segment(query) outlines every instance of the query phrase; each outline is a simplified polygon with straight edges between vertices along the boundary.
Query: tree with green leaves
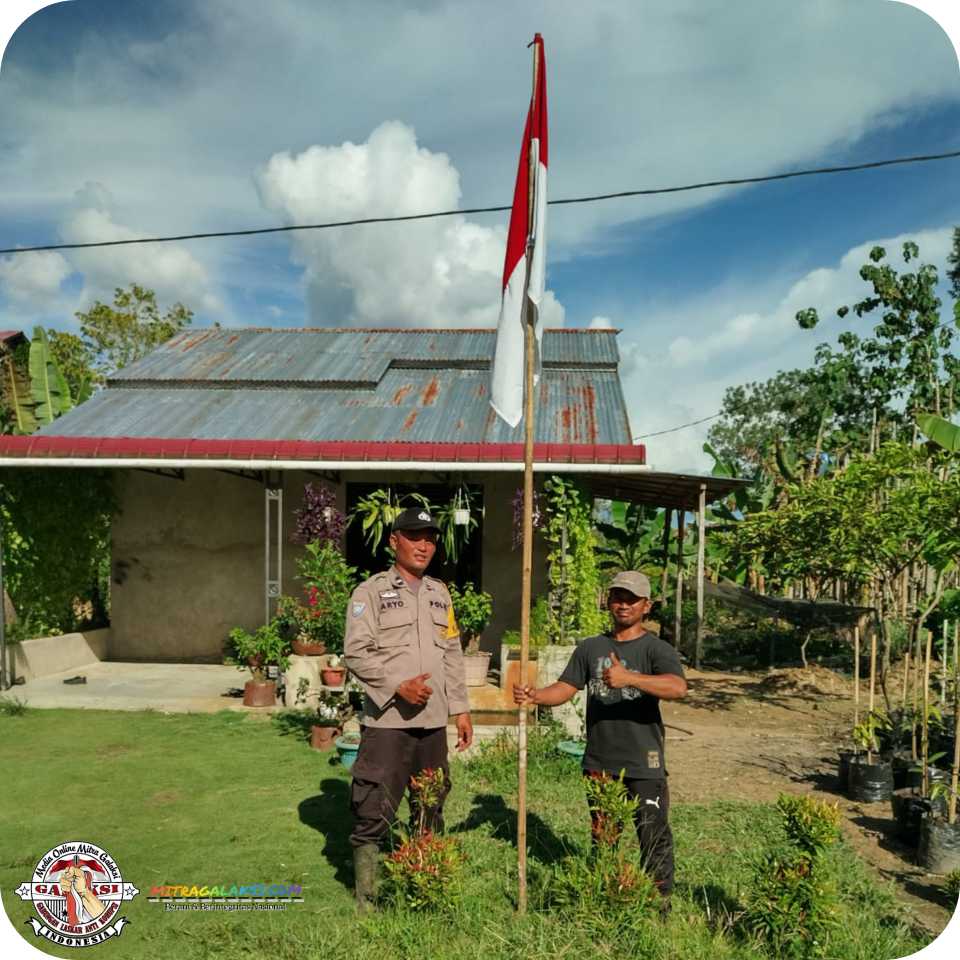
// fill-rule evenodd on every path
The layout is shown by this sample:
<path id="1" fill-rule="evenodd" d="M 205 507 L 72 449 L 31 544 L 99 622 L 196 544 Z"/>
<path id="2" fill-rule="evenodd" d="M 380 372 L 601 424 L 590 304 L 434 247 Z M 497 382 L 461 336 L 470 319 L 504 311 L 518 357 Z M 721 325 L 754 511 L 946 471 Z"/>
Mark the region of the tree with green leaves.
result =
<path id="1" fill-rule="evenodd" d="M 112 306 L 97 300 L 89 310 L 75 313 L 81 325 L 82 340 L 88 351 L 93 368 L 101 378 L 141 358 L 157 346 L 165 342 L 192 322 L 193 312 L 178 302 L 161 314 L 157 304 L 155 292 L 134 283 L 128 289 L 116 288 Z"/>

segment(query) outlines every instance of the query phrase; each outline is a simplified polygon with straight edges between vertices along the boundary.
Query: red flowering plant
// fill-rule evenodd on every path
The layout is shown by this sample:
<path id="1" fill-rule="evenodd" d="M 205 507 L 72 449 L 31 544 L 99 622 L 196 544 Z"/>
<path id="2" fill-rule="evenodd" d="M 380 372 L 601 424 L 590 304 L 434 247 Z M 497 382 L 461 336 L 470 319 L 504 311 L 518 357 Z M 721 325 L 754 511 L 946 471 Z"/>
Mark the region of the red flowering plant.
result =
<path id="1" fill-rule="evenodd" d="M 287 596 L 281 597 L 277 606 L 277 618 L 291 637 L 303 643 L 324 644 L 328 653 L 342 653 L 347 609 L 357 578 L 357 569 L 349 565 L 338 548 L 332 542 L 319 542 L 306 543 L 304 555 L 297 560 L 298 578 L 304 582 L 303 601 Z"/>
<path id="2" fill-rule="evenodd" d="M 461 895 L 459 879 L 465 858 L 457 839 L 436 833 L 433 828 L 447 788 L 445 770 L 427 768 L 410 779 L 412 823 L 409 831 L 400 826 L 396 828 L 397 843 L 385 860 L 387 879 L 385 895 L 396 905 L 417 911 L 448 909 L 457 903 Z"/>

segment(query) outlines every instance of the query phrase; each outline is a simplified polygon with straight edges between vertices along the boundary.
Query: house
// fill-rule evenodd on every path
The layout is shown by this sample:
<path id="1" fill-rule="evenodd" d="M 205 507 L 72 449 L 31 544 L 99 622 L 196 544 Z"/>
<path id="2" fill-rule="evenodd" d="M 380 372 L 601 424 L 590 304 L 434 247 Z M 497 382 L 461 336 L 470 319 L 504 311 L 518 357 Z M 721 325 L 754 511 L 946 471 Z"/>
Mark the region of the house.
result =
<path id="1" fill-rule="evenodd" d="M 523 426 L 511 429 L 493 413 L 487 396 L 494 330 L 330 329 L 211 329 L 186 330 L 109 379 L 104 390 L 30 437 L 0 437 L 0 466 L 105 467 L 118 470 L 120 510 L 113 524 L 110 660 L 217 661 L 229 628 L 261 624 L 279 593 L 297 593 L 293 517 L 306 482 L 326 483 L 343 511 L 374 486 L 448 490 L 466 484 L 483 516 L 467 561 L 474 579 L 495 597 L 495 615 L 488 633 L 492 650 L 503 630 L 519 623 L 520 553 L 512 549 L 513 499 L 523 480 Z M 618 373 L 617 330 L 545 330 L 537 397 L 535 468 L 537 475 L 577 474 L 597 495 L 695 509 L 702 490 L 714 498 L 730 491 L 737 481 L 657 473 L 646 468 L 644 446 L 634 444 Z M 544 551 L 535 545 L 534 595 L 545 587 Z"/>

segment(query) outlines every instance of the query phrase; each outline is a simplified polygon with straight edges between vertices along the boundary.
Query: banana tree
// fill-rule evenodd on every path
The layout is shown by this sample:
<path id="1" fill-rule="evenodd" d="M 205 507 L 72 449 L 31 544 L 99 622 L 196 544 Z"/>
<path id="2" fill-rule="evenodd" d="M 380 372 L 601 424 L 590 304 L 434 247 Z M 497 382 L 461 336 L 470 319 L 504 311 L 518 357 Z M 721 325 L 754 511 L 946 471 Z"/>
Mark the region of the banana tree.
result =
<path id="1" fill-rule="evenodd" d="M 46 331 L 39 326 L 34 329 L 34 335 L 30 345 L 29 360 L 29 369 L 35 420 L 41 425 L 52 423 L 55 418 L 66 412 L 74 406 L 66 380 L 52 354 Z"/>

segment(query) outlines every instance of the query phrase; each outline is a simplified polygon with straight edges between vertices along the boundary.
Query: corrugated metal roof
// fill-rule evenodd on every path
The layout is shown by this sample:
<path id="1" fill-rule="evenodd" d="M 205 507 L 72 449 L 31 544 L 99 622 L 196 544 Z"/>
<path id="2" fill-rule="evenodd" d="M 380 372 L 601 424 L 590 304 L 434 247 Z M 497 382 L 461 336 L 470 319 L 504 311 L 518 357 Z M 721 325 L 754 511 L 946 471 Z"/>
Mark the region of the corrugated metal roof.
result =
<path id="1" fill-rule="evenodd" d="M 376 383 L 390 365 L 465 365 L 488 366 L 493 356 L 495 330 L 377 330 L 362 328 L 338 329 L 303 328 L 295 330 L 213 328 L 184 331 L 137 362 L 112 375 L 112 383 L 135 381 L 201 381 L 285 383 L 308 382 L 323 384 Z M 545 330 L 543 338 L 543 361 L 545 365 L 614 368 L 619 360 L 615 330 Z"/>
<path id="2" fill-rule="evenodd" d="M 92 398 L 41 430 L 40 435 L 86 437 L 175 437 L 213 439 L 359 440 L 502 443 L 523 441 L 523 424 L 512 430 L 492 412 L 488 399 L 489 371 L 478 369 L 392 369 L 386 371 L 375 388 L 348 387 L 339 389 L 247 387 L 139 386 L 132 383 L 99 391 Z M 628 444 L 632 441 L 616 370 L 545 369 L 539 385 L 536 438 L 539 443 Z"/>

